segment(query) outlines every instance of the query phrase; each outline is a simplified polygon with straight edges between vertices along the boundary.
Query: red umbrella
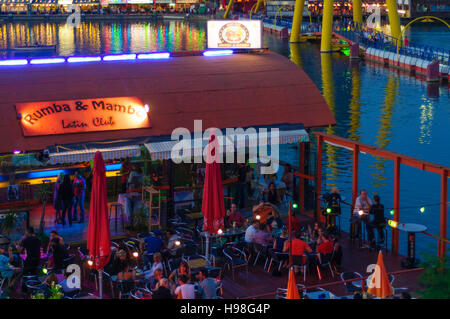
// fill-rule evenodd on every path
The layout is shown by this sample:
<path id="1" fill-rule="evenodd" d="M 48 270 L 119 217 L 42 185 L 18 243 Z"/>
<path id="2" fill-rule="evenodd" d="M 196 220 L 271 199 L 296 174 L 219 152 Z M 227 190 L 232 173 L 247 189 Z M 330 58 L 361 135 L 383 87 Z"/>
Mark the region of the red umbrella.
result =
<path id="1" fill-rule="evenodd" d="M 100 280 L 103 268 L 108 263 L 111 253 L 110 230 L 107 206 L 106 182 L 105 167 L 101 152 L 97 151 L 94 156 L 93 174 L 90 207 L 87 247 L 89 251 L 89 258 L 93 263 L 92 268 L 99 270 Z M 102 297 L 102 285 L 100 282 L 100 297 Z"/>
<path id="2" fill-rule="evenodd" d="M 210 234 L 217 233 L 218 229 L 223 229 L 225 212 L 223 190 L 219 159 L 220 151 L 219 145 L 215 133 L 211 133 L 208 148 L 206 168 L 203 193 L 202 212 L 204 216 L 203 230 L 207 231 Z"/>

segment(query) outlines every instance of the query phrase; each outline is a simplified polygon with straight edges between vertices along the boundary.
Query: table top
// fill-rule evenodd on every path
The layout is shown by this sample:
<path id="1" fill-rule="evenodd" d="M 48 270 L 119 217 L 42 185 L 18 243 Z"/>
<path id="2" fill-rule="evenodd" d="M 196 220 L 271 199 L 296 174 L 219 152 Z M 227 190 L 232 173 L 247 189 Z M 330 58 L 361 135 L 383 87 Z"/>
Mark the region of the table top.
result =
<path id="1" fill-rule="evenodd" d="M 231 229 L 227 231 L 225 231 L 221 234 L 211 234 L 210 237 L 223 237 L 239 235 L 245 234 L 245 229 L 241 229 L 237 228 L 235 229 Z M 200 236 L 207 237 L 208 233 L 207 232 L 202 232 Z"/>
<path id="2" fill-rule="evenodd" d="M 195 212 L 197 213 L 193 213 L 185 214 L 185 216 L 191 219 L 200 219 L 204 217 L 202 213 L 200 212 Z"/>
<path id="3" fill-rule="evenodd" d="M 416 233 L 423 232 L 427 230 L 427 227 L 423 225 L 419 224 L 411 223 L 400 224 L 400 222 L 397 227 L 398 230 L 407 232 Z"/>

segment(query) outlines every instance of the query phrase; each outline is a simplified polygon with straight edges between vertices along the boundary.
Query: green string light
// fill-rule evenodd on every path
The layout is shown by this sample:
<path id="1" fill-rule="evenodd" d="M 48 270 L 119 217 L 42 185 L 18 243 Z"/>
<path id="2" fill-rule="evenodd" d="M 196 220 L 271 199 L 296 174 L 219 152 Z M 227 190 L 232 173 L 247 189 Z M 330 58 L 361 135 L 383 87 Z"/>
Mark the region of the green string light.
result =
<path id="1" fill-rule="evenodd" d="M 394 215 L 394 210 L 391 210 L 390 213 L 390 215 Z"/>
<path id="2" fill-rule="evenodd" d="M 298 208 L 298 204 L 297 203 L 293 203 L 292 207 L 295 209 Z"/>
<path id="3" fill-rule="evenodd" d="M 421 207 L 420 210 L 421 213 L 424 213 L 425 211 L 425 207 Z"/>

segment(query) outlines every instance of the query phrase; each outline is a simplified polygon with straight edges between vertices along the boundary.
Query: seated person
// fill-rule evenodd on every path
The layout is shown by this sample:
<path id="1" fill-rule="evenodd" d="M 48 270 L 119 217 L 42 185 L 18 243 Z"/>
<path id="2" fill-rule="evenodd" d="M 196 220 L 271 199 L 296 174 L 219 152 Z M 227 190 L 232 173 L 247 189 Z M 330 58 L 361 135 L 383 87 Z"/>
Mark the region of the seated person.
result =
<path id="1" fill-rule="evenodd" d="M 178 281 L 179 277 L 183 275 L 186 276 L 189 281 L 191 277 L 190 268 L 187 262 L 186 261 L 182 261 L 177 269 L 174 270 L 169 276 L 169 280 L 171 280 L 175 285 Z"/>
<path id="2" fill-rule="evenodd" d="M 164 279 L 163 270 L 161 269 L 156 269 L 154 272 L 152 277 L 149 277 L 150 288 L 152 291 L 158 288 L 158 284 L 163 277 Z"/>
<path id="3" fill-rule="evenodd" d="M 267 229 L 265 224 L 260 224 L 259 229 L 255 234 L 254 237 L 254 243 L 259 244 L 265 246 L 270 245 L 268 244 L 272 243 L 272 238 Z"/>
<path id="4" fill-rule="evenodd" d="M 178 279 L 178 283 L 179 285 L 175 290 L 175 294 L 177 297 L 177 299 L 195 299 L 195 286 L 192 284 L 188 284 L 189 280 L 187 276 L 185 275 L 180 275 Z"/>
<path id="5" fill-rule="evenodd" d="M 310 253 L 312 252 L 312 250 L 307 243 L 300 239 L 301 234 L 298 232 L 292 234 L 292 255 L 295 256 L 301 256 L 305 255 L 305 252 Z M 283 252 L 287 252 L 291 249 L 289 240 L 287 240 L 284 245 Z"/>
<path id="6" fill-rule="evenodd" d="M 259 221 L 255 220 L 253 220 L 250 226 L 246 229 L 245 236 L 245 242 L 249 243 L 253 243 L 254 241 L 255 234 L 256 234 L 259 228 Z"/>
<path id="7" fill-rule="evenodd" d="M 154 290 L 152 295 L 152 299 L 173 299 L 173 295 L 172 295 L 170 286 L 169 281 L 169 280 L 165 278 L 161 278 L 158 283 L 158 288 Z"/>
<path id="8" fill-rule="evenodd" d="M 155 253 L 153 257 L 154 262 L 153 262 L 152 266 L 149 270 L 145 271 L 145 278 L 148 279 L 154 276 L 155 269 L 156 270 L 163 270 L 162 259 L 162 255 L 159 253 Z"/>
<path id="9" fill-rule="evenodd" d="M 16 282 L 20 277 L 22 272 L 20 268 L 15 268 L 11 266 L 12 261 L 13 263 L 14 257 L 12 251 L 12 246 L 9 246 L 7 252 L 8 250 L 8 256 L 5 255 L 5 248 L 4 246 L 0 246 L 0 274 L 3 279 L 8 279 L 8 288 L 13 288 Z"/>
<path id="10" fill-rule="evenodd" d="M 59 284 L 61 287 L 64 293 L 65 294 L 66 294 L 79 290 L 79 288 L 73 287 L 71 286 L 73 285 L 68 284 L 67 280 L 71 274 L 65 271 L 64 274 L 64 278 Z"/>
<path id="11" fill-rule="evenodd" d="M 280 197 L 278 192 L 276 188 L 274 182 L 270 183 L 268 188 L 265 192 L 267 196 L 267 200 L 270 204 L 275 205 L 277 205 L 281 203 Z"/>
<path id="12" fill-rule="evenodd" d="M 244 217 L 237 210 L 236 204 L 232 203 L 229 210 L 227 210 L 225 218 L 225 226 L 226 228 L 230 228 L 234 226 L 238 227 L 242 227 L 245 221 Z"/>
<path id="13" fill-rule="evenodd" d="M 275 238 L 273 245 L 273 250 L 277 252 L 282 252 L 283 248 L 284 248 L 284 244 L 288 238 L 287 228 L 285 227 L 283 227 L 281 233 L 281 235 Z"/>
<path id="14" fill-rule="evenodd" d="M 196 277 L 199 281 L 199 288 L 202 299 L 214 299 L 217 297 L 217 293 L 216 289 L 217 287 L 215 278 L 209 277 L 209 273 L 207 269 L 202 267 Z"/>
<path id="15" fill-rule="evenodd" d="M 165 258 L 169 258 L 174 257 L 177 255 L 177 251 L 181 248 L 179 244 L 178 246 L 177 243 L 179 243 L 181 239 L 179 235 L 174 231 L 174 230 L 170 229 L 166 232 L 166 236 L 168 240 L 166 248 L 162 251 Z"/>
<path id="16" fill-rule="evenodd" d="M 334 245 L 332 241 L 330 240 L 330 236 L 327 234 L 322 234 L 320 238 L 320 244 L 318 239 L 317 250 L 317 252 L 324 255 L 332 253 L 334 249 Z"/>
<path id="17" fill-rule="evenodd" d="M 292 215 L 289 215 L 288 219 L 286 222 L 287 227 L 289 227 L 289 224 L 292 232 L 297 232 L 300 230 L 301 226 L 301 225 L 297 217 L 295 215 L 294 217 L 294 212 L 292 209 L 291 214 Z"/>
<path id="18" fill-rule="evenodd" d="M 320 228 L 319 223 L 315 222 L 313 227 L 312 230 L 309 224 L 308 227 L 308 231 L 309 237 L 310 237 L 312 241 L 317 241 L 320 237 L 320 235 L 323 231 L 321 227 Z"/>
<path id="19" fill-rule="evenodd" d="M 113 260 L 108 270 L 112 280 L 116 281 L 118 277 L 118 273 L 121 272 L 128 263 L 129 259 L 126 251 L 122 249 L 121 249 L 115 253 L 113 259 Z"/>
<path id="20" fill-rule="evenodd" d="M 56 273 L 52 272 L 47 276 L 40 286 L 40 289 L 46 297 L 47 299 L 51 294 L 50 288 L 53 286 L 58 284 L 58 279 Z"/>
<path id="21" fill-rule="evenodd" d="M 153 233 L 153 235 L 151 235 L 141 240 L 139 244 L 141 253 L 142 252 L 144 252 L 144 244 L 146 244 L 146 248 L 147 248 L 145 252 L 147 255 L 144 255 L 144 264 L 148 264 L 150 262 L 148 254 L 149 255 L 154 255 L 152 254 L 159 253 L 160 253 L 163 246 L 163 242 L 162 237 L 163 233 L 158 229 L 156 229 Z"/>

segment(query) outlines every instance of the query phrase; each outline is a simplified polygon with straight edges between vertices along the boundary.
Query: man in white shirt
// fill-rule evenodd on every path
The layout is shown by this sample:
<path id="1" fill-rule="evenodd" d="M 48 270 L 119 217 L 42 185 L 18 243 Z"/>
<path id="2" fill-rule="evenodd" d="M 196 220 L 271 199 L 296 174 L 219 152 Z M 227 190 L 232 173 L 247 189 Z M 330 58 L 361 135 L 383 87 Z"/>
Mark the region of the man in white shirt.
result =
<path id="1" fill-rule="evenodd" d="M 369 215 L 370 207 L 372 206 L 372 202 L 371 200 L 367 195 L 367 194 L 366 190 L 361 190 L 360 192 L 360 196 L 356 198 L 355 207 L 353 212 L 353 216 L 352 223 L 356 223 L 356 237 L 360 237 L 361 226 L 361 222 L 367 223 L 369 220 Z"/>
<path id="2" fill-rule="evenodd" d="M 245 233 L 245 240 L 247 243 L 251 243 L 254 242 L 254 237 L 257 232 L 258 232 L 259 226 L 259 222 L 256 220 L 254 220 L 250 226 L 247 229 Z"/>
<path id="3" fill-rule="evenodd" d="M 178 299 L 195 299 L 195 286 L 192 284 L 188 284 L 188 277 L 185 275 L 181 275 L 178 279 L 179 286 L 175 289 L 175 295 L 176 295 Z"/>

